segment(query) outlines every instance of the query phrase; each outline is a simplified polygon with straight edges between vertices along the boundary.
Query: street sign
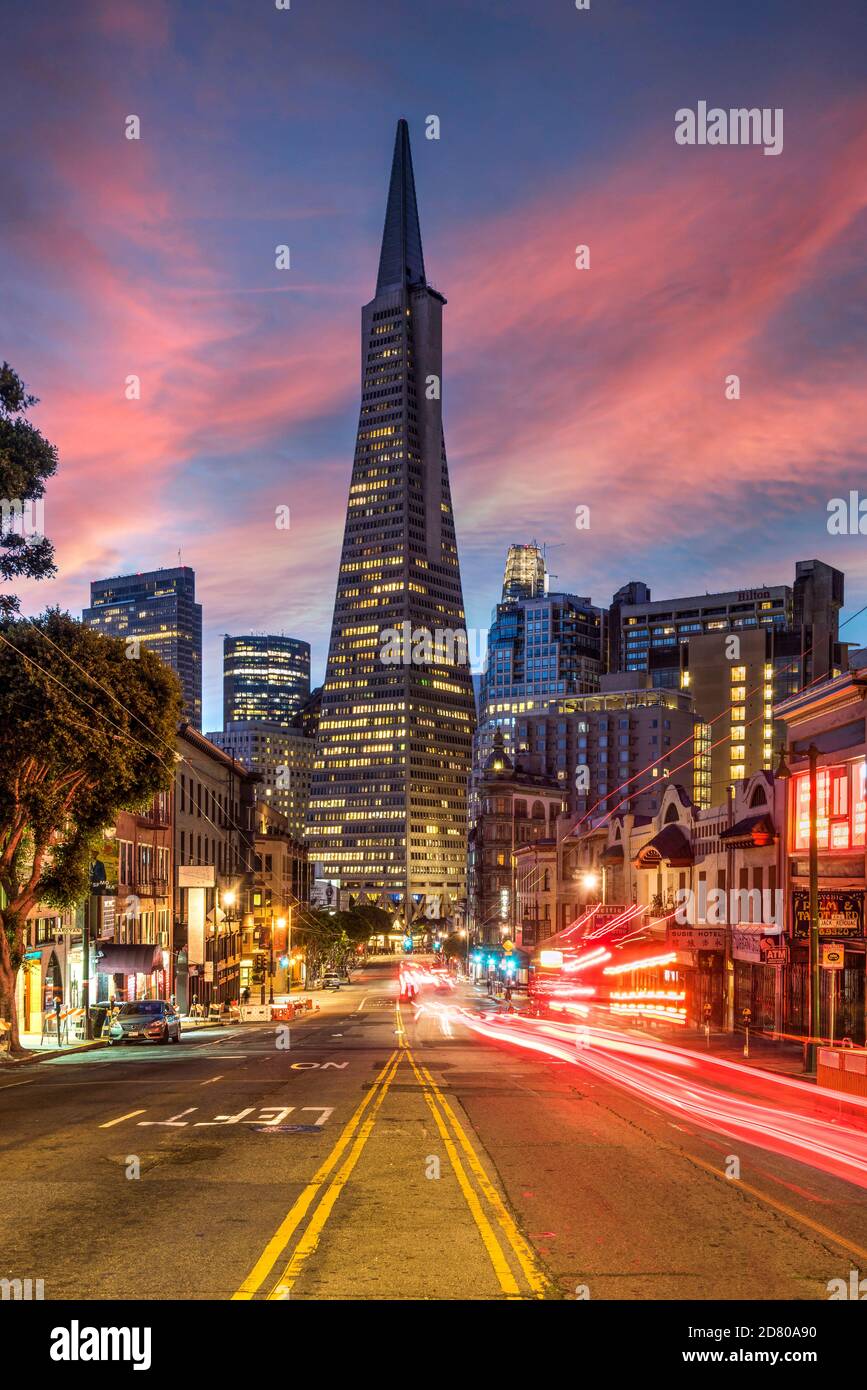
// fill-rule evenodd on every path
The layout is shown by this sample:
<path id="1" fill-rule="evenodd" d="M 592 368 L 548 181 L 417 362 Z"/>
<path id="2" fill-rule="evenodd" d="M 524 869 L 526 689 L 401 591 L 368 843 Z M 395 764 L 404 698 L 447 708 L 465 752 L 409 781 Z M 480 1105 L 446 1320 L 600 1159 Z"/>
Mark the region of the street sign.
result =
<path id="1" fill-rule="evenodd" d="M 844 966 L 845 947 L 841 944 L 821 944 L 821 964 L 824 968 L 832 970 L 842 970 Z"/>
<path id="2" fill-rule="evenodd" d="M 515 948 L 513 942 L 508 939 L 504 939 L 502 943 L 503 951 L 509 956 Z"/>

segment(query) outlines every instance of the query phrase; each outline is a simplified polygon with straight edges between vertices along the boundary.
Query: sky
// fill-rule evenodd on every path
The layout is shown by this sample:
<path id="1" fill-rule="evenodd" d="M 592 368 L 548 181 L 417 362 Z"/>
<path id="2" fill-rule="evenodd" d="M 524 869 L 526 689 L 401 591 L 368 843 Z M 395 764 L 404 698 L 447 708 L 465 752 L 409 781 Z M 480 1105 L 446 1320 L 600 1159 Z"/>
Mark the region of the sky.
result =
<path id="1" fill-rule="evenodd" d="M 409 121 L 428 280 L 446 296 L 442 401 L 468 626 L 488 627 L 510 541 L 546 542 L 553 587 L 607 602 L 626 580 L 645 580 L 655 598 L 793 581 L 795 560 L 818 557 L 846 571 L 846 619 L 867 604 L 867 536 L 828 534 L 828 502 L 859 488 L 867 509 L 867 261 L 867 82 L 867 7 L 859 0 L 733 0 L 723 6 L 684 0 L 592 0 L 587 12 L 564 0 L 295 0 L 283 11 L 271 0 L 90 0 L 25 7 L 1 0 L 5 49 L 0 160 L 0 350 L 41 400 L 32 418 L 57 445 L 61 464 L 45 495 L 45 531 L 57 546 L 58 578 L 18 586 L 26 614 L 57 602 L 79 616 L 94 579 L 182 562 L 194 566 L 204 614 L 204 729 L 220 727 L 222 634 L 274 630 L 310 640 L 315 681 L 324 670 L 359 407 L 360 307 L 373 296 L 396 119 Z M 676 144 L 676 110 L 707 106 L 783 109 L 783 147 Z M 860 615 L 840 635 L 867 645 L 867 620 Z M 276 246 L 290 246 L 290 269 L 275 268 Z M 127 116 L 139 116 L 140 140 L 125 138 Z M 589 269 L 576 269 L 576 246 L 589 246 Z M 125 398 L 129 376 L 140 377 L 141 399 Z M 289 507 L 290 528 L 275 527 L 275 508 Z M 430 114 L 439 117 L 439 140 L 425 138 Z M 576 507 L 589 507 L 589 528 L 576 528 Z M 726 398 L 730 376 L 739 377 L 739 399 Z"/>

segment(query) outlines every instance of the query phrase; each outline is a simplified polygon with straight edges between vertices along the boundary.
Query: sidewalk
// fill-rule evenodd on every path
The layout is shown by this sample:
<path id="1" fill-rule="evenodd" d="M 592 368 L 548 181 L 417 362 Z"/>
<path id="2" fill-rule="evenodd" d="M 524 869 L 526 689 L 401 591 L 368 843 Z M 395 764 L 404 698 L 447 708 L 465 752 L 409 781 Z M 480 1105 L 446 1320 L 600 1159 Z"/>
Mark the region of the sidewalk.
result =
<path id="1" fill-rule="evenodd" d="M 776 1040 L 763 1034 L 751 1031 L 749 1039 L 749 1057 L 744 1057 L 744 1032 L 727 1033 L 711 1030 L 709 1044 L 703 1029 L 682 1028 L 665 1025 L 639 1027 L 632 1023 L 629 1030 L 647 1038 L 656 1038 L 716 1057 L 764 1070 L 815 1082 L 816 1078 L 804 1072 L 803 1044 L 787 1040 Z"/>

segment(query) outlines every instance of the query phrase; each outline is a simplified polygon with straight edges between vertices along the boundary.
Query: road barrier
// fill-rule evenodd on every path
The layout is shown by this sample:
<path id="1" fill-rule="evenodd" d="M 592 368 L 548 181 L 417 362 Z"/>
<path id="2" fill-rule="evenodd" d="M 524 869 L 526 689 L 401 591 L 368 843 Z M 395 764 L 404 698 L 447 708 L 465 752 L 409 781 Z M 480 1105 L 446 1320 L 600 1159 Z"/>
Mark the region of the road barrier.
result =
<path id="1" fill-rule="evenodd" d="M 820 1048 L 818 1050 L 817 1085 L 841 1092 L 867 1097 L 867 1051 L 848 1047 Z"/>
<path id="2" fill-rule="evenodd" d="M 270 1005 L 270 1016 L 272 1021 L 290 1021 L 304 1013 L 319 1009 L 319 1005 L 314 1003 L 310 997 L 294 999 L 280 1004 Z"/>

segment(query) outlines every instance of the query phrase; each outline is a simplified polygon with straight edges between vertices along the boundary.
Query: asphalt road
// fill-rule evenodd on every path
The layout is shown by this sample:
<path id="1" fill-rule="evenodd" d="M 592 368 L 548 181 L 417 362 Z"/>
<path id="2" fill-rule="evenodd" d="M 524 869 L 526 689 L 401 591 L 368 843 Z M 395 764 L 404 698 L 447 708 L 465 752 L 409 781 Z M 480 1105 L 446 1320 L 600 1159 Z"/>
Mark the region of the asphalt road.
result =
<path id="1" fill-rule="evenodd" d="M 785 1155 L 720 1134 L 588 1069 L 580 1061 L 553 1059 L 475 1035 L 456 1016 L 397 1004 L 396 965 L 372 966 L 338 994 L 317 995 L 322 1011 L 282 1029 L 251 1024 L 183 1036 L 181 1047 L 127 1046 L 0 1070 L 0 1277 L 44 1279 L 45 1299 L 506 1299 L 510 1298 L 675 1299 L 828 1299 L 828 1281 L 867 1268 L 867 1189 Z M 448 1001 L 478 1011 L 488 1003 L 467 988 Z M 732 1153 L 741 1165 L 737 1182 L 724 1176 Z"/>

